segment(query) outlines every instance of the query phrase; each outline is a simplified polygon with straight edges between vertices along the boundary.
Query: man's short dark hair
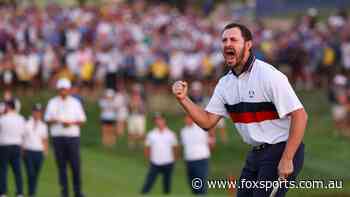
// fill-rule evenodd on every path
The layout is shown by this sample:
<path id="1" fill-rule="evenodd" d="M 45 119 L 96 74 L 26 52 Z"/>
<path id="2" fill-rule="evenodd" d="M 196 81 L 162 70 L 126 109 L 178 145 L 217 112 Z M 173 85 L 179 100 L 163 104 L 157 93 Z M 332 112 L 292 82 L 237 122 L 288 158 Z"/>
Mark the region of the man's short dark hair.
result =
<path id="1" fill-rule="evenodd" d="M 225 26 L 222 32 L 222 34 L 225 30 L 233 28 L 237 28 L 240 29 L 242 36 L 243 37 L 245 41 L 252 41 L 252 34 L 250 30 L 245 26 L 241 24 L 236 23 L 232 22 L 234 23 L 230 23 Z"/>

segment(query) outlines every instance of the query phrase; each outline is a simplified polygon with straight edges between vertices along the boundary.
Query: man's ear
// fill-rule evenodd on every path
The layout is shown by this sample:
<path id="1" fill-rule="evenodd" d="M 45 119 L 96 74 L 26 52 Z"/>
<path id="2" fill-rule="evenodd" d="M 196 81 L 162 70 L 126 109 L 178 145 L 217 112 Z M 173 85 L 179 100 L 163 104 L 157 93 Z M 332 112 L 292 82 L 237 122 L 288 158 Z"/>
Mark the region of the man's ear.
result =
<path id="1" fill-rule="evenodd" d="M 245 45 L 246 43 L 246 49 L 248 49 L 248 51 L 252 49 L 253 43 L 252 41 L 246 41 Z"/>

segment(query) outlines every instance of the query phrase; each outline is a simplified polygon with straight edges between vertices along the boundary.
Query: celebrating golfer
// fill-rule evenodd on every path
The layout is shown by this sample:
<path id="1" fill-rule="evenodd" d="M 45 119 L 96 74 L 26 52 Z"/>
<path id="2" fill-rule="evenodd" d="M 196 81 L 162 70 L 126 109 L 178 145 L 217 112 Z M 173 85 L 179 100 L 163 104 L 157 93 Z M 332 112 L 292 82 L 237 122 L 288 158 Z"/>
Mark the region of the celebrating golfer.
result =
<path id="1" fill-rule="evenodd" d="M 269 64 L 260 60 L 256 59 L 252 51 L 252 35 L 248 28 L 243 25 L 235 23 L 232 23 L 225 26 L 222 34 L 222 49 L 225 62 L 230 71 L 224 76 L 220 80 L 216 86 L 210 101 L 205 110 L 193 103 L 187 96 L 188 84 L 183 81 L 178 81 L 173 84 L 173 91 L 178 101 L 186 111 L 199 126 L 206 130 L 212 129 L 222 117 L 230 117 L 245 142 L 252 145 L 252 150 L 248 154 L 245 165 L 241 173 L 240 179 L 240 183 L 250 181 L 274 181 L 280 178 L 291 180 L 295 180 L 303 165 L 304 153 L 304 145 L 302 142 L 307 121 L 307 115 L 302 105 L 291 86 L 286 76 Z M 242 185 L 237 192 L 237 197 L 263 197 L 270 196 L 272 189 L 260 188 L 247 188 Z M 287 187 L 282 187 L 277 190 L 276 196 L 284 196 L 287 191 Z"/>

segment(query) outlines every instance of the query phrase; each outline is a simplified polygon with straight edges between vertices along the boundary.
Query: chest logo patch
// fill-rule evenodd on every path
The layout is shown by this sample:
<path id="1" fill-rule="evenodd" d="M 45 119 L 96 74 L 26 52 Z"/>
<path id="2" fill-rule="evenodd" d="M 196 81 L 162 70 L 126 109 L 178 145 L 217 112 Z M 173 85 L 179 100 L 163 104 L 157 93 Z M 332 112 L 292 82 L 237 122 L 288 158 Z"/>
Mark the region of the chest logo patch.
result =
<path id="1" fill-rule="evenodd" d="M 252 98 L 256 95 L 255 94 L 254 90 L 249 90 L 248 94 L 249 96 L 249 98 Z"/>

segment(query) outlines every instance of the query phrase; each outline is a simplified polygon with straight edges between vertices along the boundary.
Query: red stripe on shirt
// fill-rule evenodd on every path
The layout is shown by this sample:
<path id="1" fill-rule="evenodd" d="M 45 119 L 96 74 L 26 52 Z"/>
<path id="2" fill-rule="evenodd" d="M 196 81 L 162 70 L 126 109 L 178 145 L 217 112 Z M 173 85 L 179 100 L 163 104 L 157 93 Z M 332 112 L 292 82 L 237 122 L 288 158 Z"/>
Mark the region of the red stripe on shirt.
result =
<path id="1" fill-rule="evenodd" d="M 270 120 L 279 119 L 278 113 L 275 111 L 265 111 L 261 112 L 247 112 L 239 113 L 231 112 L 229 113 L 231 118 L 234 122 L 235 123 L 258 123 L 263 121 Z"/>

